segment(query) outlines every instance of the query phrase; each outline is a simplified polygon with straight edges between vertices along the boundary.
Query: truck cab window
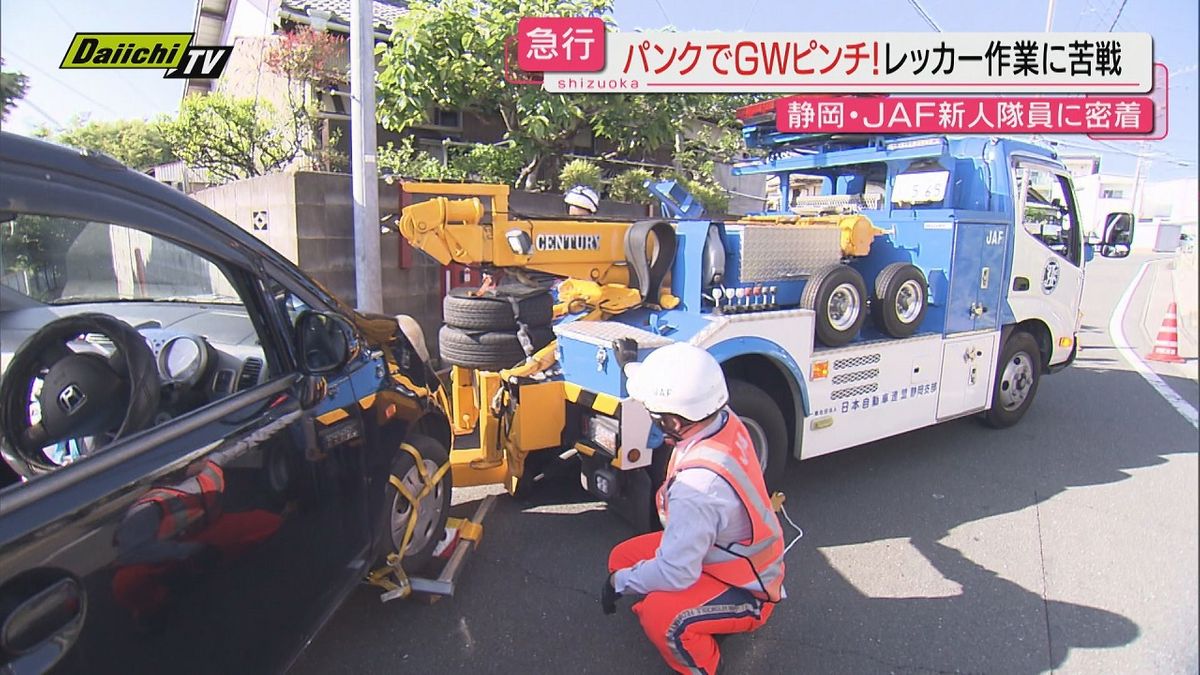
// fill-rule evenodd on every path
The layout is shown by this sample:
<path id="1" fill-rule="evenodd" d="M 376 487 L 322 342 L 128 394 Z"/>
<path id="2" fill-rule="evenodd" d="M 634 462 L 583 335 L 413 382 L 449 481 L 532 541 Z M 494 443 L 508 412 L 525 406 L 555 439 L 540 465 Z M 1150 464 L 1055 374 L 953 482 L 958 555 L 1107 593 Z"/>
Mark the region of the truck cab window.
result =
<path id="1" fill-rule="evenodd" d="M 1019 167 L 1016 172 L 1018 203 L 1020 219 L 1025 231 L 1051 250 L 1076 265 L 1080 264 L 1078 240 L 1080 236 L 1075 207 L 1071 197 L 1068 180 L 1065 176 L 1044 168 L 1031 166 Z"/>

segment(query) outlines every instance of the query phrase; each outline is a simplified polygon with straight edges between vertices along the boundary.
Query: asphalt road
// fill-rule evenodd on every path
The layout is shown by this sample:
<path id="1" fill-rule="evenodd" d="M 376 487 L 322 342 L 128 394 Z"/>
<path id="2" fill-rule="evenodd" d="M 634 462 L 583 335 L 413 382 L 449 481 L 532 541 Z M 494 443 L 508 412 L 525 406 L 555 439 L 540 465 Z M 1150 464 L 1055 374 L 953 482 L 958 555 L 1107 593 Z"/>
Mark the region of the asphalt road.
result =
<path id="1" fill-rule="evenodd" d="M 1043 380 L 1036 401 L 1021 424 L 1005 431 L 990 430 L 967 418 L 791 466 L 788 477 L 789 510 L 807 532 L 788 556 L 787 598 L 763 630 L 723 641 L 723 673 L 1043 672 L 1197 672 L 1197 431 L 1117 355 L 1107 330 L 1113 308 L 1145 258 L 1121 261 L 1098 260 L 1089 268 L 1081 356 L 1074 367 Z M 296 667 L 298 673 L 438 672 L 639 673 L 667 672 L 627 611 L 603 617 L 597 600 L 608 549 L 630 533 L 622 521 L 571 488 L 530 503 L 503 497 L 487 523 L 483 545 L 463 577 L 456 597 L 430 606 L 400 602 L 382 605 L 369 587 L 354 595 L 322 632 Z M 1167 375 L 1169 385 L 1195 401 L 1196 380 Z M 481 490 L 459 493 L 460 508 L 471 508 Z M 1130 326 L 1130 339 L 1142 354 L 1149 348 Z"/>

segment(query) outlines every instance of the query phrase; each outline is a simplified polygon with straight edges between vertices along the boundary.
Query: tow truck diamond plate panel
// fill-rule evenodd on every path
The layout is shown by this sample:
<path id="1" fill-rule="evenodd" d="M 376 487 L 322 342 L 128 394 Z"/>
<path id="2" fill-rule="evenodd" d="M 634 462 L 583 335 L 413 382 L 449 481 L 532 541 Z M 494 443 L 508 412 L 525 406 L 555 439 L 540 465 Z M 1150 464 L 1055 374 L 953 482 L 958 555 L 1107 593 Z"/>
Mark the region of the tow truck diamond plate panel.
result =
<path id="1" fill-rule="evenodd" d="M 740 249 L 740 281 L 747 283 L 778 280 L 808 276 L 831 264 L 839 262 L 841 258 L 840 229 L 833 227 L 804 227 L 773 225 L 745 225 Z"/>
<path id="2" fill-rule="evenodd" d="M 670 344 L 675 341 L 662 336 L 639 328 L 618 322 L 610 321 L 578 321 L 557 327 L 554 331 L 560 336 L 570 337 L 599 346 L 610 346 L 614 340 L 621 338 L 632 338 L 636 340 L 640 348 L 651 349 Z"/>

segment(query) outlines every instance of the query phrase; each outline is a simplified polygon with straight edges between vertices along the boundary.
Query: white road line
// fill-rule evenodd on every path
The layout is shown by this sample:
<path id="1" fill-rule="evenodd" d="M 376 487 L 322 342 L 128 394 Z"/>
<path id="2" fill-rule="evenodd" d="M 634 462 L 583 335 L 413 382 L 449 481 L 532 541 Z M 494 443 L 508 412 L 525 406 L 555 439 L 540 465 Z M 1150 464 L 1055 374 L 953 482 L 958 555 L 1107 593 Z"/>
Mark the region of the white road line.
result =
<path id="1" fill-rule="evenodd" d="M 1197 409 L 1184 399 L 1155 373 L 1131 347 L 1123 328 L 1124 318 L 1134 293 L 1153 260 L 1145 262 L 1113 310 L 1109 325 L 1109 331 L 1115 346 L 1123 358 L 1144 379 L 1195 428 L 1200 428 L 1200 421 Z"/>

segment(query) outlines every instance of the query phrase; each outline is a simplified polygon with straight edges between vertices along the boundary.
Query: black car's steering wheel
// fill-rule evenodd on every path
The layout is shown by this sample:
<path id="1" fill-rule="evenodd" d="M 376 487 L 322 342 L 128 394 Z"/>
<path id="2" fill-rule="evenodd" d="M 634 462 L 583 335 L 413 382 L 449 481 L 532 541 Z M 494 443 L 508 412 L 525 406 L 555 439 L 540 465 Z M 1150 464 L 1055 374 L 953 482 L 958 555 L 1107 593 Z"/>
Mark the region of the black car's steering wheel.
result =
<path id="1" fill-rule="evenodd" d="M 83 313 L 54 320 L 28 338 L 15 353 L 0 386 L 0 426 L 3 432 L 3 456 L 10 466 L 25 478 L 57 468 L 42 451 L 46 447 L 70 439 L 93 437 L 101 444 L 141 430 L 150 425 L 157 411 L 160 393 L 157 365 L 152 351 L 143 338 L 131 325 L 112 316 L 96 313 Z M 99 334 L 112 341 L 116 351 L 108 358 L 96 353 L 72 351 L 66 344 L 85 334 Z M 37 379 L 43 380 L 37 397 L 42 418 L 36 424 L 30 421 L 30 395 Z"/>

